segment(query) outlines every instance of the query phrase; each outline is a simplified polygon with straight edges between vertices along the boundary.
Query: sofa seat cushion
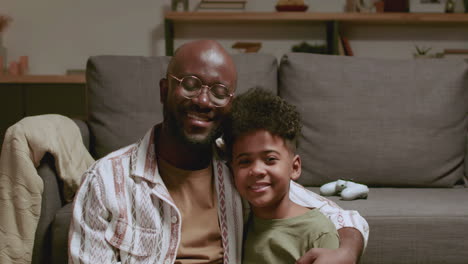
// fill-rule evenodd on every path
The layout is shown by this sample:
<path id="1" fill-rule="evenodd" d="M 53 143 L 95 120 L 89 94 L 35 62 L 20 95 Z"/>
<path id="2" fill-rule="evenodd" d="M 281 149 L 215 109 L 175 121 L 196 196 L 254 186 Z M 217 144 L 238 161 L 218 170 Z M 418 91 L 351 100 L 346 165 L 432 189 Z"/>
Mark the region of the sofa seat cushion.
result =
<path id="1" fill-rule="evenodd" d="M 369 198 L 364 200 L 343 201 L 337 196 L 327 197 L 343 208 L 351 210 L 356 210 L 368 221 L 370 228 L 370 235 L 368 245 L 361 264 L 436 263 L 465 263 L 468 258 L 468 244 L 466 240 L 468 236 L 468 208 L 465 203 L 468 199 L 468 188 L 453 188 L 447 189 L 429 188 L 425 189 L 407 188 L 370 188 Z M 52 225 L 52 239 L 53 247 L 52 258 L 55 263 L 66 263 L 67 256 L 68 232 L 72 211 L 71 203 L 59 210 Z M 307 188 L 315 192 L 319 194 L 319 188 Z M 383 256 L 393 256 L 390 260 Z"/>
<path id="2" fill-rule="evenodd" d="M 298 149 L 303 161 L 303 177 L 298 181 L 307 186 L 318 186 L 337 179 L 348 179 L 376 187 L 451 187 L 463 178 L 466 154 L 468 123 L 468 63 L 461 59 L 438 59 L 426 60 L 367 58 L 290 53 L 283 58 L 280 65 L 279 94 L 289 102 L 297 106 L 303 117 L 303 139 Z"/>
<path id="3" fill-rule="evenodd" d="M 356 210 L 369 222 L 370 234 L 368 244 L 362 263 L 382 264 L 413 263 L 466 263 L 468 256 L 468 245 L 466 241 L 468 237 L 468 207 L 466 203 L 468 199 L 468 188 L 370 188 L 368 199 L 363 200 L 343 201 L 337 196 L 326 197 L 346 209 Z M 319 188 L 308 188 L 315 192 L 319 194 Z"/>

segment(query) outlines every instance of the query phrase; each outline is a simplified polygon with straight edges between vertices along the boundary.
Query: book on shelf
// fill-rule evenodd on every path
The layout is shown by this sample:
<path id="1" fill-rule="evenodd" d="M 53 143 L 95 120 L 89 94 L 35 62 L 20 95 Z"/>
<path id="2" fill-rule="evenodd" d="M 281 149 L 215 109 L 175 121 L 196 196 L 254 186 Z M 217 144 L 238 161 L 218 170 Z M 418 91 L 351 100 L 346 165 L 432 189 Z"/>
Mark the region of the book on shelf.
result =
<path id="1" fill-rule="evenodd" d="M 262 43 L 260 42 L 237 42 L 232 45 L 233 50 L 234 49 L 237 49 L 244 53 L 253 53 L 257 52 L 261 49 L 262 45 Z"/>
<path id="2" fill-rule="evenodd" d="M 354 53 L 352 49 L 349 41 L 348 38 L 344 36 L 340 36 L 340 41 L 342 44 L 344 50 L 344 54 L 347 56 L 354 56 Z"/>
<path id="3" fill-rule="evenodd" d="M 343 37 L 339 36 L 338 43 L 338 55 L 342 56 L 346 56 L 346 52 L 345 52 L 342 40 L 342 38 Z"/>
<path id="4" fill-rule="evenodd" d="M 225 0 L 227 1 L 221 0 L 202 0 L 197 7 L 198 10 L 212 10 L 216 9 L 217 10 L 234 10 L 232 9 L 244 10 L 246 5 L 247 0 Z"/>
<path id="5" fill-rule="evenodd" d="M 468 49 L 444 49 L 443 53 L 443 57 L 446 58 L 459 58 L 468 59 Z"/>

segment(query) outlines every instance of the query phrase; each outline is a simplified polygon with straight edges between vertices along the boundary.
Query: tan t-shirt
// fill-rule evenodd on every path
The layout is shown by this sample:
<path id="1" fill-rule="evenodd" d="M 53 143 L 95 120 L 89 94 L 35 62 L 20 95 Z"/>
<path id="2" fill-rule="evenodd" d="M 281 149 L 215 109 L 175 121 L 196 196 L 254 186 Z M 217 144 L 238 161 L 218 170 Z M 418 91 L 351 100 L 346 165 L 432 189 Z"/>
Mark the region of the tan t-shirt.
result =
<path id="1" fill-rule="evenodd" d="M 189 171 L 176 168 L 163 160 L 158 159 L 159 172 L 182 216 L 181 238 L 181 242 L 177 253 L 176 264 L 200 263 L 222 263 L 223 251 L 221 240 L 221 234 L 218 222 L 217 204 L 212 169 L 211 165 L 205 169 L 193 171 Z"/>

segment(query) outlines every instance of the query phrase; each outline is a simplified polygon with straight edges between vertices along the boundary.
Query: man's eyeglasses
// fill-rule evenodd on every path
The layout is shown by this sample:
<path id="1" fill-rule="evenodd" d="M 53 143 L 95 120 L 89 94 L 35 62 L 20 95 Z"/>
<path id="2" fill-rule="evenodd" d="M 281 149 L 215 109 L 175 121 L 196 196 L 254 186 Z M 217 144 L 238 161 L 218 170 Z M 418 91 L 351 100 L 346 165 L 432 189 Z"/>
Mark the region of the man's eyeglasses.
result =
<path id="1" fill-rule="evenodd" d="M 234 94 L 230 93 L 228 87 L 222 84 L 218 83 L 211 86 L 205 85 L 202 82 L 198 77 L 190 75 L 185 76 L 180 79 L 171 74 L 168 75 L 179 82 L 179 86 L 183 88 L 181 90 L 183 96 L 188 99 L 191 99 L 199 96 L 202 91 L 202 87 L 207 87 L 208 91 L 208 95 L 212 103 L 217 107 L 221 107 L 227 105 L 231 99 Z"/>

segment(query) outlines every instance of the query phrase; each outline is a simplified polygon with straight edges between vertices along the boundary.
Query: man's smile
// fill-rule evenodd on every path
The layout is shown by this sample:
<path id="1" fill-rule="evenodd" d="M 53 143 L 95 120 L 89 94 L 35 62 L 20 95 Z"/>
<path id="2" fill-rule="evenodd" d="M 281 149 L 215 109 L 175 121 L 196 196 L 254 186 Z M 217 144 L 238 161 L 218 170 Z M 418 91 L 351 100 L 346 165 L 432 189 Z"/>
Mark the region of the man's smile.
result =
<path id="1" fill-rule="evenodd" d="M 199 126 L 206 127 L 210 125 L 213 121 L 212 115 L 209 113 L 203 113 L 194 111 L 190 111 L 186 113 L 186 114 L 188 121 L 194 125 Z"/>

